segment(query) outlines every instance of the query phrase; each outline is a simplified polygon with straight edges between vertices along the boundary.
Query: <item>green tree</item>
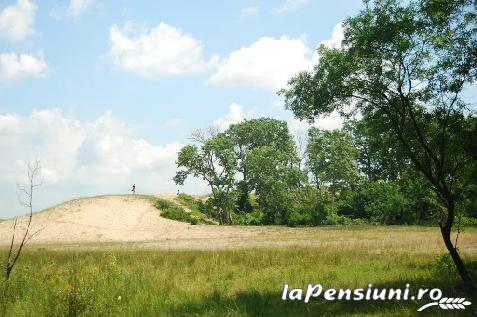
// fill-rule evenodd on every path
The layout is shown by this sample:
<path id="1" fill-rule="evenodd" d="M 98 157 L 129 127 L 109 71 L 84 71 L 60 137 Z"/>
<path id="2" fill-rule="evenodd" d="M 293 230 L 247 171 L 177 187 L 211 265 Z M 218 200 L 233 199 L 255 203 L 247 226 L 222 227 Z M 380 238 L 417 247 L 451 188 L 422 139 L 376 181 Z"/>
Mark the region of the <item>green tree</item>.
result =
<path id="1" fill-rule="evenodd" d="M 358 179 L 358 171 L 355 162 L 357 152 L 352 143 L 351 136 L 344 130 L 332 130 L 334 131 L 321 130 L 313 127 L 309 130 L 307 150 L 307 165 L 312 175 L 317 186 L 324 185 L 328 185 L 332 193 L 336 193 L 344 189 L 350 188 Z"/>
<path id="2" fill-rule="evenodd" d="M 357 151 L 357 165 L 361 174 L 371 181 L 384 180 L 398 180 L 403 172 L 409 165 L 409 161 L 401 151 L 399 146 L 392 133 L 386 133 L 380 129 L 372 119 L 368 118 L 363 118 L 360 120 L 354 120 L 348 121 L 345 125 L 345 130 L 349 131 L 352 137 L 352 142 Z"/>
<path id="3" fill-rule="evenodd" d="M 296 165 L 296 157 L 290 157 L 289 153 L 284 152 L 273 146 L 263 146 L 251 150 L 246 159 L 244 164 L 249 174 L 249 179 L 250 189 L 254 190 L 258 197 L 260 208 L 264 210 L 266 215 L 266 222 L 271 223 L 285 223 L 289 214 L 291 206 L 291 192 L 300 186 L 306 176 Z"/>
<path id="4" fill-rule="evenodd" d="M 354 17 L 348 18 L 344 24 L 344 39 L 341 47 L 332 49 L 321 46 L 319 50 L 320 59 L 313 72 L 302 72 L 289 81 L 289 87 L 281 92 L 285 96 L 287 108 L 292 110 L 298 118 L 311 120 L 319 115 L 329 113 L 335 110 L 348 115 L 347 110 L 360 111 L 363 116 L 375 118 L 382 132 L 392 132 L 403 153 L 424 176 L 440 200 L 443 210 L 439 224 L 444 242 L 466 287 L 472 291 L 475 287 L 461 258 L 451 239 L 451 231 L 454 223 L 456 204 L 461 197 L 462 183 L 459 179 L 475 158 L 470 157 L 463 147 L 463 134 L 467 103 L 462 95 L 466 85 L 474 81 L 477 75 L 476 46 L 477 39 L 475 5 L 473 1 L 467 0 L 450 1 L 428 0 L 402 2 L 395 0 L 366 1 L 366 8 Z"/>
<path id="5" fill-rule="evenodd" d="M 249 200 L 249 196 L 251 189 L 248 170 L 245 162 L 250 151 L 263 146 L 273 147 L 279 151 L 285 153 L 291 157 L 295 155 L 293 140 L 289 132 L 287 124 L 285 121 L 269 118 L 260 118 L 258 119 L 246 120 L 240 123 L 233 124 L 225 131 L 225 135 L 230 139 L 233 144 L 238 163 L 238 170 L 242 178 L 238 184 L 239 197 L 238 206 L 238 210 L 247 212 L 252 210 Z"/>
<path id="6" fill-rule="evenodd" d="M 348 216 L 367 219 L 374 223 L 389 224 L 411 224 L 415 222 L 415 216 L 410 207 L 410 201 L 404 196 L 399 187 L 395 182 L 377 181 L 364 181 L 352 192 L 348 194 L 345 201 L 341 203 L 339 213 Z"/>
<path id="7" fill-rule="evenodd" d="M 198 177 L 206 181 L 212 192 L 211 202 L 218 210 L 220 217 L 220 224 L 232 224 L 231 213 L 234 208 L 235 202 L 234 187 L 236 183 L 235 178 L 237 167 L 237 162 L 231 141 L 224 134 L 219 134 L 208 139 L 202 138 L 203 143 L 201 146 L 191 145 L 187 145 L 180 150 L 176 164 L 180 169 L 175 175 L 174 180 L 176 184 L 183 185 L 188 176 Z"/>

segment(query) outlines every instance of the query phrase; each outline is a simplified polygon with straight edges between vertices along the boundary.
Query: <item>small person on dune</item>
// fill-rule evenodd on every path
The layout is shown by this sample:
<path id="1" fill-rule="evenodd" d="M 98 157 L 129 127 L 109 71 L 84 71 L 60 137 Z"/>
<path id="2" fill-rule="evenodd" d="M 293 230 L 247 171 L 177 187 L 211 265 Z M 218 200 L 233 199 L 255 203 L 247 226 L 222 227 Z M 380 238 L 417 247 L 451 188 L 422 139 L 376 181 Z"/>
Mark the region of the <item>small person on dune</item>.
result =
<path id="1" fill-rule="evenodd" d="M 132 188 L 131 192 L 132 190 L 133 195 L 134 195 L 136 190 L 136 186 L 137 185 L 133 184 Z"/>

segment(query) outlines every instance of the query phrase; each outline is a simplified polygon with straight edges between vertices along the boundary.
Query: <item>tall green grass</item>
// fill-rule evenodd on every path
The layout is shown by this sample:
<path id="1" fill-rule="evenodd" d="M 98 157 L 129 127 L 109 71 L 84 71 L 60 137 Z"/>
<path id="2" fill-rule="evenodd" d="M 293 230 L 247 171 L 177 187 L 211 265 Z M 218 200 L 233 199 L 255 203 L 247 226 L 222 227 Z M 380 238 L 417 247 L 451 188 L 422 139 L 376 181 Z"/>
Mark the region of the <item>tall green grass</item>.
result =
<path id="1" fill-rule="evenodd" d="M 404 287 L 407 282 L 413 287 L 442 288 L 447 296 L 466 296 L 457 288 L 453 287 L 460 282 L 455 272 L 440 264 L 443 256 L 429 255 L 412 255 L 404 250 L 365 250 L 359 249 L 343 252 L 338 248 L 326 251 L 302 247 L 283 249 L 272 248 L 213 251 L 86 251 L 82 252 L 34 250 L 32 246 L 22 257 L 12 275 L 5 298 L 5 316 L 211 316 L 438 316 L 474 316 L 476 302 L 465 311 L 449 312 L 434 308 L 422 313 L 415 312 L 422 302 L 326 302 L 321 299 L 313 300 L 309 303 L 281 301 L 281 292 L 286 282 L 292 287 L 305 287 L 309 283 L 321 283 L 324 287 L 343 288 L 365 287 L 370 283 L 382 287 Z M 469 259 L 475 269 L 477 256 Z"/>

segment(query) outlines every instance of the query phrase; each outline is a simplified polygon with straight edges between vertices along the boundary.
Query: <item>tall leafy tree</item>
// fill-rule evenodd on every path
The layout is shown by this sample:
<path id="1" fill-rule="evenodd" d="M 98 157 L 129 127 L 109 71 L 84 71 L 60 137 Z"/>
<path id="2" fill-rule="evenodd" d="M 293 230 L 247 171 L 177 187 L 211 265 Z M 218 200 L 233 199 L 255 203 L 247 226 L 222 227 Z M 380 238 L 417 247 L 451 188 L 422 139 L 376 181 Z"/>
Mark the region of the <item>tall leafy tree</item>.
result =
<path id="1" fill-rule="evenodd" d="M 199 146 L 195 145 L 187 145 L 180 150 L 177 161 L 178 170 L 174 178 L 176 184 L 183 185 L 185 180 L 190 176 L 201 178 L 206 181 L 210 188 L 212 195 L 211 199 L 213 204 L 219 211 L 220 219 L 220 224 L 231 224 L 232 220 L 231 215 L 235 202 L 234 187 L 236 183 L 235 177 L 237 169 L 237 162 L 231 141 L 224 134 L 219 134 L 208 139 L 202 138 L 203 143 Z"/>
<path id="2" fill-rule="evenodd" d="M 240 193 L 238 204 L 238 209 L 242 211 L 251 211 L 250 203 L 248 198 L 251 191 L 248 168 L 245 163 L 247 157 L 252 150 L 265 146 L 273 147 L 274 148 L 287 156 L 289 161 L 293 159 L 296 155 L 293 139 L 289 132 L 287 124 L 285 121 L 269 118 L 257 118 L 259 119 L 246 120 L 237 124 L 233 124 L 224 132 L 233 144 L 238 163 L 238 170 L 241 175 L 241 179 L 238 184 L 238 189 Z"/>
<path id="3" fill-rule="evenodd" d="M 344 130 L 337 129 L 332 131 L 321 130 L 312 126 L 309 131 L 307 150 L 307 164 L 317 186 L 324 185 L 328 185 L 331 191 L 336 194 L 339 191 L 350 187 L 358 180 L 358 171 L 355 162 L 357 152 L 352 143 L 351 136 Z"/>
<path id="4" fill-rule="evenodd" d="M 265 212 L 267 216 L 267 222 L 272 223 L 284 223 L 288 216 L 291 207 L 290 192 L 299 187 L 306 177 L 294 161 L 290 160 L 288 153 L 284 152 L 273 146 L 263 146 L 251 150 L 246 159 L 244 165 L 248 171 L 250 189 L 254 190 L 258 197 L 260 206 Z"/>
<path id="5" fill-rule="evenodd" d="M 394 181 L 401 178 L 403 172 L 408 166 L 408 160 L 405 155 L 401 150 L 399 145 L 393 134 L 385 131 L 381 131 L 380 127 L 370 118 L 363 118 L 361 119 L 348 121 L 345 125 L 345 129 L 352 135 L 352 142 L 357 151 L 357 163 L 360 173 L 366 177 L 369 181 L 388 180 Z"/>
<path id="6" fill-rule="evenodd" d="M 391 131 L 405 155 L 427 180 L 441 202 L 443 210 L 439 224 L 444 242 L 466 287 L 475 290 L 474 284 L 451 238 L 457 203 L 461 198 L 462 184 L 460 180 L 468 167 L 475 162 L 475 157 L 469 156 L 462 145 L 468 104 L 462 95 L 465 87 L 476 79 L 476 6 L 474 1 L 468 0 L 447 1 L 439 0 L 426 0 L 401 2 L 397 0 L 366 1 L 366 8 L 357 15 L 346 20 L 344 24 L 344 40 L 341 47 L 332 49 L 323 46 L 319 48 L 320 59 L 313 72 L 302 72 L 289 81 L 289 87 L 281 92 L 285 96 L 287 108 L 291 109 L 298 118 L 308 119 L 337 110 L 343 114 L 349 114 L 347 110 L 358 111 L 364 116 L 374 118 L 383 133 Z"/>

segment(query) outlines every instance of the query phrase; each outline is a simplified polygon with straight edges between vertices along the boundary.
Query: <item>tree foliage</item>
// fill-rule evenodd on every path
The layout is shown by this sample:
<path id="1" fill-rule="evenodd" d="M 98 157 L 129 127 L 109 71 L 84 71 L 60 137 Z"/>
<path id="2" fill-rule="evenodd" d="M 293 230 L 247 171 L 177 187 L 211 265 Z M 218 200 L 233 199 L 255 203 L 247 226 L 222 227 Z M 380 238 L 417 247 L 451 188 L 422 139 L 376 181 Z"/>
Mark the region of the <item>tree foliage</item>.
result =
<path id="1" fill-rule="evenodd" d="M 333 192 L 349 188 L 358 180 L 358 171 L 356 165 L 356 157 L 358 153 L 352 142 L 351 136 L 345 130 L 331 130 L 333 131 L 322 130 L 312 127 L 309 131 L 309 141 L 307 147 L 307 165 L 317 185 L 327 184 Z"/>
<path id="2" fill-rule="evenodd" d="M 178 167 L 181 168 L 175 175 L 174 180 L 177 184 L 183 184 L 186 178 L 190 175 L 201 178 L 206 181 L 210 188 L 212 193 L 212 203 L 218 208 L 220 215 L 220 221 L 225 224 L 232 222 L 231 215 L 235 202 L 233 190 L 236 182 L 235 177 L 237 169 L 237 162 L 231 141 L 222 134 L 219 134 L 207 140 L 200 146 L 192 145 L 188 145 L 181 149 L 176 162 Z"/>
<path id="3" fill-rule="evenodd" d="M 238 209 L 247 212 L 251 212 L 251 206 L 249 200 L 249 195 L 252 189 L 250 182 L 248 169 L 246 163 L 249 153 L 255 149 L 265 146 L 273 148 L 289 157 L 288 160 L 294 160 L 296 155 L 294 148 L 294 143 L 285 121 L 269 118 L 260 118 L 258 119 L 246 120 L 237 124 L 233 124 L 224 132 L 233 144 L 238 164 L 238 170 L 241 174 L 242 178 L 238 184 L 239 196 Z"/>

